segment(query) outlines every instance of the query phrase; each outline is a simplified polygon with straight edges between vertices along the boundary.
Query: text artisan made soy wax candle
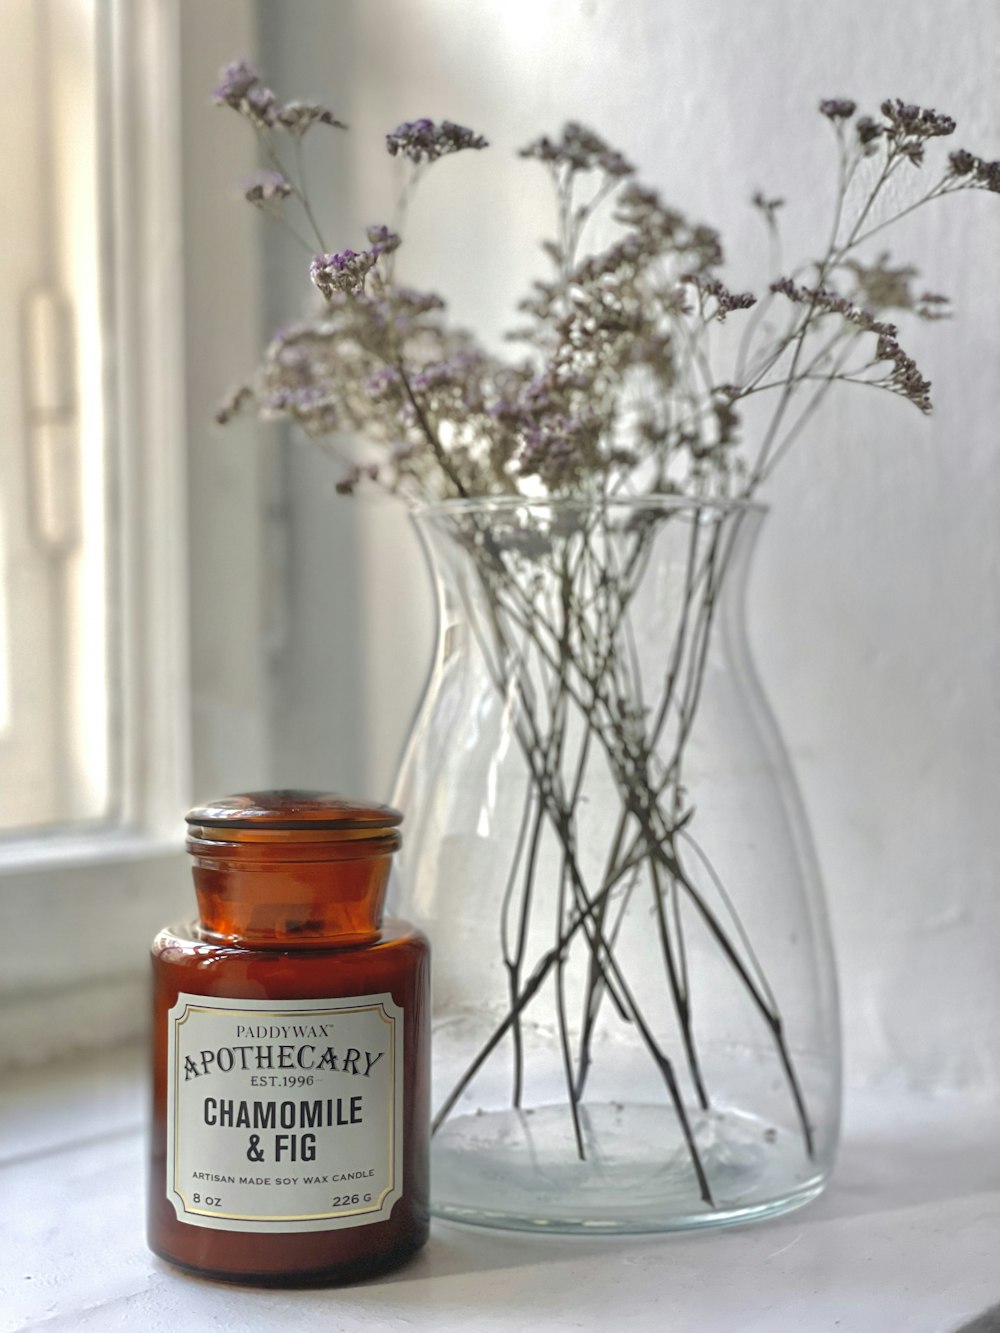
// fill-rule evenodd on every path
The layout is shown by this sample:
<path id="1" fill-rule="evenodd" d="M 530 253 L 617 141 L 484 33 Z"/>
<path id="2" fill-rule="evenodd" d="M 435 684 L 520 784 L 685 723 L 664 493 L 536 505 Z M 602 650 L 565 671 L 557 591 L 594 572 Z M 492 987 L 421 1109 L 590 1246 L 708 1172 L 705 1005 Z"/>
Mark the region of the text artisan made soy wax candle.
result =
<path id="1" fill-rule="evenodd" d="M 149 1244 L 158 1255 L 189 1270 L 232 1280 L 273 1284 L 360 1278 L 397 1265 L 426 1241 L 428 1229 L 428 945 L 423 935 L 405 923 L 381 919 L 391 857 L 400 843 L 398 811 L 312 792 L 277 791 L 229 797 L 187 815 L 200 919 L 192 925 L 165 929 L 154 940 L 153 1120 L 149 1185 Z"/>

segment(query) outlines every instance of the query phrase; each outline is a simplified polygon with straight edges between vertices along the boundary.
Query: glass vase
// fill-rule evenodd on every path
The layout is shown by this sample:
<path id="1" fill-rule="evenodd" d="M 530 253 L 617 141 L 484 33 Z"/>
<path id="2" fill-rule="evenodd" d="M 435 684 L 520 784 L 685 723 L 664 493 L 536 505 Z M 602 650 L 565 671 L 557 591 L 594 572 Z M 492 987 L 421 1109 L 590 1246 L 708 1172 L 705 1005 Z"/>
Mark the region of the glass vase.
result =
<path id="1" fill-rule="evenodd" d="M 469 1224 L 556 1231 L 648 1232 L 732 1222 L 787 1211 L 820 1193 L 833 1164 L 839 1128 L 840 1054 L 835 975 L 824 903 L 807 825 L 785 750 L 757 680 L 744 625 L 749 560 L 766 511 L 757 505 L 711 503 L 664 497 L 594 501 L 445 501 L 415 514 L 438 589 L 439 631 L 435 663 L 401 766 L 393 801 L 407 813 L 398 869 L 399 910 L 429 932 L 434 947 L 432 1205 L 436 1214 Z"/>

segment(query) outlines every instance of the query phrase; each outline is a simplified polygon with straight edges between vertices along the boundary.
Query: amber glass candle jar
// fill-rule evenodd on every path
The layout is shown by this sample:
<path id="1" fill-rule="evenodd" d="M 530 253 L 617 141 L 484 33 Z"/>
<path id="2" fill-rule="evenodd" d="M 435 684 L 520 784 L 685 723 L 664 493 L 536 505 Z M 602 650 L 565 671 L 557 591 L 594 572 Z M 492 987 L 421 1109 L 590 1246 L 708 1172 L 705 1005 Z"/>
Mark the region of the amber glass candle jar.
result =
<path id="1" fill-rule="evenodd" d="M 398 811 L 311 792 L 277 791 L 230 797 L 187 815 L 200 919 L 192 925 L 164 929 L 154 941 L 153 1109 L 149 1185 L 149 1245 L 159 1256 L 187 1269 L 228 1280 L 274 1284 L 351 1280 L 396 1266 L 426 1241 L 428 1232 L 429 954 L 426 938 L 404 922 L 382 919 L 391 856 L 400 843 Z"/>

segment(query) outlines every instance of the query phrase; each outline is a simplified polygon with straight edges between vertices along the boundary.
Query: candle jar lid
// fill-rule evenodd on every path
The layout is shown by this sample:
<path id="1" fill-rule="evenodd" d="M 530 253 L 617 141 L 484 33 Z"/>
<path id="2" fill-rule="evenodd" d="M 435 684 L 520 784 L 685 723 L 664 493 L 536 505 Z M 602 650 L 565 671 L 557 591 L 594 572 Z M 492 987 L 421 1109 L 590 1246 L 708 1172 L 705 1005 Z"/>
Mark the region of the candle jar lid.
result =
<path id="1" fill-rule="evenodd" d="M 193 836 L 211 839 L 243 841 L 271 833 L 307 833 L 334 840 L 340 835 L 374 834 L 398 828 L 404 818 L 399 811 L 385 805 L 346 798 L 336 794 L 297 789 L 278 789 L 267 791 L 235 794 L 190 810 L 185 817 Z"/>
<path id="2" fill-rule="evenodd" d="M 384 805 L 349 799 L 331 793 L 283 789 L 235 794 L 193 809 L 186 815 L 202 937 L 272 948 L 319 947 L 325 943 L 359 943 L 378 937 L 391 857 L 400 844 L 401 812 Z"/>

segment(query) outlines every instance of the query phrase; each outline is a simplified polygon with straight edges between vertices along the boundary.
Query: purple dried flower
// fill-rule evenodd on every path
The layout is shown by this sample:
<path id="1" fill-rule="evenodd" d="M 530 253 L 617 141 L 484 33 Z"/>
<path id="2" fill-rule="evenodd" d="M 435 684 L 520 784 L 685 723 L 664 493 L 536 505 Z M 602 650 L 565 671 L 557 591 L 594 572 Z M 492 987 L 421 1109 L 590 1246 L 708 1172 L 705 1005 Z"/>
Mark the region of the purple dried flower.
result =
<path id="1" fill-rule="evenodd" d="M 786 277 L 773 282 L 770 287 L 771 292 L 783 294 L 793 303 L 811 306 L 812 310 L 820 314 L 837 314 L 863 331 L 873 333 L 882 338 L 895 339 L 899 330 L 894 324 L 879 320 L 871 311 L 860 307 L 845 296 L 828 288 L 813 288 L 797 285 L 790 279 Z"/>
<path id="2" fill-rule="evenodd" d="M 913 358 L 903 351 L 893 336 L 882 334 L 878 340 L 875 360 L 892 362 L 892 369 L 884 383 L 887 388 L 912 402 L 926 415 L 932 411 L 930 393 L 931 384 L 921 374 Z"/>
<path id="3" fill-rule="evenodd" d="M 783 294 L 791 301 L 799 303 L 805 300 L 805 289 L 796 285 L 789 277 L 782 277 L 770 283 L 770 291 L 775 294 Z"/>
<path id="4" fill-rule="evenodd" d="M 574 445 L 571 437 L 572 423 L 566 418 L 549 423 L 546 429 L 534 428 L 527 432 L 518 460 L 519 469 L 522 476 L 538 475 L 548 484 L 557 486 L 571 477 L 576 465 Z"/>
<path id="5" fill-rule="evenodd" d="M 849 99 L 825 99 L 819 103 L 819 112 L 832 121 L 836 121 L 848 119 L 856 112 L 856 103 Z"/>
<path id="6" fill-rule="evenodd" d="M 888 133 L 897 136 L 909 136 L 920 139 L 951 135 L 956 127 L 956 122 L 949 116 L 939 113 L 932 109 L 904 103 L 899 99 L 888 99 L 881 104 L 881 110 L 888 122 Z"/>
<path id="7" fill-rule="evenodd" d="M 394 465 L 406 461 L 418 452 L 418 448 L 413 442 L 407 441 L 397 441 L 389 448 L 389 456 L 390 460 Z"/>
<path id="8" fill-rule="evenodd" d="M 220 70 L 218 86 L 214 90 L 212 96 L 216 103 L 238 109 L 243 100 L 259 81 L 258 71 L 245 60 L 239 60 L 226 65 Z"/>
<path id="9" fill-rule="evenodd" d="M 261 206 L 272 201 L 286 198 L 293 193 L 293 188 L 286 178 L 279 171 L 270 169 L 261 169 L 245 179 L 243 183 L 244 197 L 248 202 Z"/>
<path id="10" fill-rule="evenodd" d="M 537 160 L 552 165 L 564 165 L 575 171 L 599 169 L 611 177 L 623 178 L 634 173 L 634 168 L 621 153 L 613 149 L 596 133 L 577 122 L 568 122 L 563 128 L 561 139 L 556 143 L 544 135 L 520 151 L 520 157 Z"/>
<path id="11" fill-rule="evenodd" d="M 614 177 L 623 177 L 633 174 L 635 169 L 621 153 L 615 150 L 609 150 L 600 156 L 598 164 L 607 175 Z"/>
<path id="12" fill-rule="evenodd" d="M 254 393 L 252 387 L 247 384 L 242 384 L 230 392 L 217 409 L 215 415 L 215 421 L 220 425 L 225 425 L 243 410 L 249 403 L 254 402 Z"/>
<path id="13" fill-rule="evenodd" d="M 885 127 L 877 122 L 870 116 L 865 115 L 858 119 L 855 127 L 859 141 L 863 148 L 867 148 L 875 142 L 885 131 Z"/>
<path id="14" fill-rule="evenodd" d="M 323 296 L 329 299 L 336 293 L 354 294 L 363 291 L 366 276 L 375 263 L 375 257 L 368 252 L 357 253 L 349 248 L 337 253 L 316 255 L 310 263 L 310 278 Z"/>
<path id="15" fill-rule="evenodd" d="M 361 473 L 359 468 L 353 467 L 339 479 L 335 486 L 336 494 L 343 496 L 353 496 L 361 479 Z"/>
<path id="16" fill-rule="evenodd" d="M 757 298 L 750 292 L 740 294 L 732 293 L 719 279 L 700 277 L 696 274 L 685 274 L 682 280 L 693 284 L 703 295 L 713 298 L 715 305 L 711 313 L 720 322 L 724 322 L 728 313 L 735 310 L 752 308 L 757 302 Z"/>
<path id="17" fill-rule="evenodd" d="M 366 230 L 366 234 L 370 247 L 370 253 L 376 257 L 391 253 L 400 247 L 401 237 L 396 233 L 392 231 L 385 225 L 371 225 Z"/>
<path id="18" fill-rule="evenodd" d="M 640 241 L 643 254 L 648 258 L 665 252 L 683 255 L 686 268 L 692 272 L 705 272 L 720 265 L 724 259 L 718 234 L 714 229 L 700 224 L 692 225 L 677 211 L 663 204 L 655 190 L 630 181 L 618 195 L 615 220 L 632 231 Z"/>
<path id="19" fill-rule="evenodd" d="M 274 94 L 268 87 L 255 86 L 248 91 L 243 100 L 242 106 L 251 122 L 266 127 L 272 126 L 277 122 L 280 107 Z"/>
<path id="20" fill-rule="evenodd" d="M 950 173 L 959 177 L 967 176 L 973 173 L 976 167 L 977 159 L 974 155 L 966 150 L 962 149 L 949 154 Z"/>
<path id="21" fill-rule="evenodd" d="M 380 470 L 377 464 L 371 463 L 362 466 L 356 465 L 352 466 L 336 484 L 336 492 L 341 495 L 349 496 L 354 494 L 359 484 L 365 481 L 378 482 Z"/>
<path id="22" fill-rule="evenodd" d="M 335 117 L 332 111 L 318 103 L 295 100 L 285 104 L 277 113 L 276 122 L 294 136 L 301 138 L 313 125 L 322 124 L 346 130 L 347 125 Z"/>
<path id="23" fill-rule="evenodd" d="M 280 386 L 261 395 L 259 399 L 259 404 L 262 411 L 267 414 L 276 415 L 284 414 L 291 408 L 293 400 L 293 392 L 288 386 Z"/>
<path id="24" fill-rule="evenodd" d="M 387 150 L 392 157 L 401 154 L 416 164 L 433 161 L 445 155 L 466 149 L 482 149 L 488 146 L 488 140 L 472 130 L 449 121 L 443 121 L 439 124 L 424 118 L 415 121 L 402 123 L 392 132 L 386 135 Z"/>
<path id="25" fill-rule="evenodd" d="M 588 406 L 578 412 L 561 412 L 543 417 L 524 428 L 523 441 L 517 460 L 518 473 L 523 477 L 537 476 L 545 485 L 553 489 L 567 488 L 596 466 L 602 466 L 606 460 L 600 458 L 598 447 L 601 435 L 602 419 Z"/>
<path id="26" fill-rule="evenodd" d="M 464 401 L 475 400 L 479 397 L 477 378 L 483 367 L 483 358 L 481 354 L 463 349 L 440 361 L 430 361 L 411 377 L 411 385 L 414 390 L 424 392 L 440 389 L 457 391 Z"/>
<path id="27" fill-rule="evenodd" d="M 262 86 L 257 69 L 242 59 L 225 66 L 220 72 L 220 81 L 212 95 L 217 104 L 228 105 L 259 128 L 281 127 L 299 140 L 314 124 L 324 124 L 340 128 L 347 128 L 328 108 L 314 102 L 294 101 L 282 106 L 271 89 Z"/>
<path id="28" fill-rule="evenodd" d="M 988 162 L 966 150 L 959 150 L 949 155 L 949 175 L 962 180 L 964 185 L 969 188 L 981 188 L 994 192 L 1000 193 L 1000 161 Z"/>
<path id="29" fill-rule="evenodd" d="M 411 288 L 401 286 L 395 288 L 394 297 L 394 303 L 397 309 L 413 315 L 418 315 L 445 308 L 445 301 L 435 293 L 427 292 L 421 292 Z"/>
<path id="30" fill-rule="evenodd" d="M 365 392 L 372 399 L 383 399 L 395 393 L 400 384 L 400 378 L 398 372 L 390 367 L 382 367 L 369 376 L 365 384 Z"/>

